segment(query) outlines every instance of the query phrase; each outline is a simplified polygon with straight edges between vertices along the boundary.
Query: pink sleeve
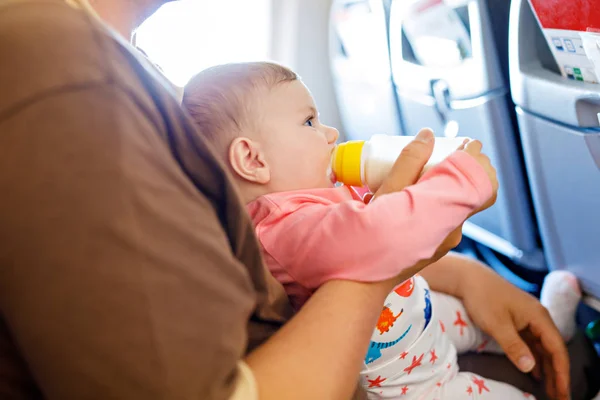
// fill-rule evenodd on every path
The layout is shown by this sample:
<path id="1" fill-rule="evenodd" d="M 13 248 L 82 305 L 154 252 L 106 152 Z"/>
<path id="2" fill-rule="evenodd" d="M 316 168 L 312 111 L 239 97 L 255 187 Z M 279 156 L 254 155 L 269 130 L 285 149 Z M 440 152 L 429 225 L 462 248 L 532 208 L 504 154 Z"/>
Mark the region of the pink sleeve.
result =
<path id="1" fill-rule="evenodd" d="M 318 201 L 307 196 L 298 195 L 289 197 L 283 204 L 277 204 L 270 214 L 257 227 L 257 234 L 266 252 L 298 283 L 310 289 L 315 289 L 328 280 L 338 279 L 361 281 L 379 281 L 391 278 L 421 260 L 430 258 L 442 241 L 474 211 L 488 200 L 492 192 L 491 184 L 481 166 L 467 153 L 457 152 L 427 172 L 418 183 L 402 191 L 381 196 L 373 203 L 366 205 L 359 201 L 351 200 L 335 204 Z"/>

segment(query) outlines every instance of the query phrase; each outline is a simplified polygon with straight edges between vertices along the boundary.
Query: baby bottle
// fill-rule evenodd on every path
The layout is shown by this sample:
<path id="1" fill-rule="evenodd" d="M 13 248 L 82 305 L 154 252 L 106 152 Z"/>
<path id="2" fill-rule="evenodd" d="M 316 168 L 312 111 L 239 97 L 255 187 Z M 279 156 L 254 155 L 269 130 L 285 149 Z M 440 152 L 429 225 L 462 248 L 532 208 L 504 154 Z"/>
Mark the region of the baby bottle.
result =
<path id="1" fill-rule="evenodd" d="M 337 182 L 352 186 L 361 187 L 365 186 L 374 193 L 380 186 L 389 173 L 396 160 L 403 148 L 415 138 L 407 136 L 374 135 L 369 141 L 360 140 L 344 142 L 338 145 L 332 155 L 331 168 Z M 444 137 L 436 137 L 432 155 L 424 168 L 423 173 L 432 166 L 442 161 L 461 146 L 469 138 L 461 137 L 450 138 Z"/>

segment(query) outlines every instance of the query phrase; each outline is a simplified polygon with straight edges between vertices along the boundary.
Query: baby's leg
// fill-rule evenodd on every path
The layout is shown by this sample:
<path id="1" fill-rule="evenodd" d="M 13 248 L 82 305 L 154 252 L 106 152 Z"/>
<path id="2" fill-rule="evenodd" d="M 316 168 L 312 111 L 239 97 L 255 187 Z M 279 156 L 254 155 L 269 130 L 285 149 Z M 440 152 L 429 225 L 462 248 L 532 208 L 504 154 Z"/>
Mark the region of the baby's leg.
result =
<path id="1" fill-rule="evenodd" d="M 475 400 L 479 399 L 486 400 L 511 400 L 526 399 L 535 400 L 534 396 L 523 392 L 510 385 L 503 383 L 483 378 L 477 375 L 467 372 L 460 372 L 452 379 L 442 384 L 436 392 L 428 398 L 438 400 L 460 400 L 464 399 Z"/>
<path id="2" fill-rule="evenodd" d="M 470 319 L 461 301 L 452 296 L 437 292 L 432 292 L 432 303 L 436 310 L 440 325 L 443 332 L 449 336 L 450 340 L 456 348 L 459 355 L 470 351 L 482 351 L 498 353 L 502 353 L 501 348 L 477 327 Z"/>
<path id="3" fill-rule="evenodd" d="M 432 291 L 432 302 L 438 310 L 437 314 L 442 328 L 448 335 L 460 354 L 470 351 L 482 351 L 496 353 L 504 353 L 499 345 L 471 322 L 461 301 L 455 297 Z M 545 279 L 541 294 L 541 303 L 547 309 L 565 341 L 569 341 L 575 333 L 575 312 L 582 295 L 577 279 L 572 273 L 565 271 L 552 271 Z"/>

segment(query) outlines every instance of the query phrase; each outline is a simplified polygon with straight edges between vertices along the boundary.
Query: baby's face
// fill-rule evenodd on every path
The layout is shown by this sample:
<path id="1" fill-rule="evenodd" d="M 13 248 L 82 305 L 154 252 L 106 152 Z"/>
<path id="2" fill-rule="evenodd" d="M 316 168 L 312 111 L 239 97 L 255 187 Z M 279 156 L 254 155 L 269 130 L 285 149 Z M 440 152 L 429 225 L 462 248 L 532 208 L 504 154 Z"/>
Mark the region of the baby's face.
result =
<path id="1" fill-rule="evenodd" d="M 314 100 L 306 87 L 300 80 L 278 85 L 269 91 L 262 100 L 259 107 L 263 110 L 262 115 L 260 136 L 266 160 L 269 165 L 271 174 L 270 189 L 277 192 L 318 188 L 325 188 L 334 186 L 331 177 L 328 171 L 332 152 L 339 134 L 336 129 L 320 123 Z"/>

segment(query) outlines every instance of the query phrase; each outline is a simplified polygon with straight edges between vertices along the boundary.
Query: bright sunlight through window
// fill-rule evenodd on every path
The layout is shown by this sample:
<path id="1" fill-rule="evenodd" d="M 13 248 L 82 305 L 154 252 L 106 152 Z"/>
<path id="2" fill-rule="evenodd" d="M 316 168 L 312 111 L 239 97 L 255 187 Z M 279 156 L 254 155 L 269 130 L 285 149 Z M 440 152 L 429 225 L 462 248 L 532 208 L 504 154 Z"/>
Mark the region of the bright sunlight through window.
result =
<path id="1" fill-rule="evenodd" d="M 270 12 L 271 0 L 182 0 L 167 4 L 139 27 L 136 37 L 136 45 L 147 53 L 151 60 L 160 66 L 168 78 L 178 86 L 184 86 L 193 75 L 206 68 L 218 64 L 232 62 L 264 60 L 269 58 L 270 36 Z"/>

